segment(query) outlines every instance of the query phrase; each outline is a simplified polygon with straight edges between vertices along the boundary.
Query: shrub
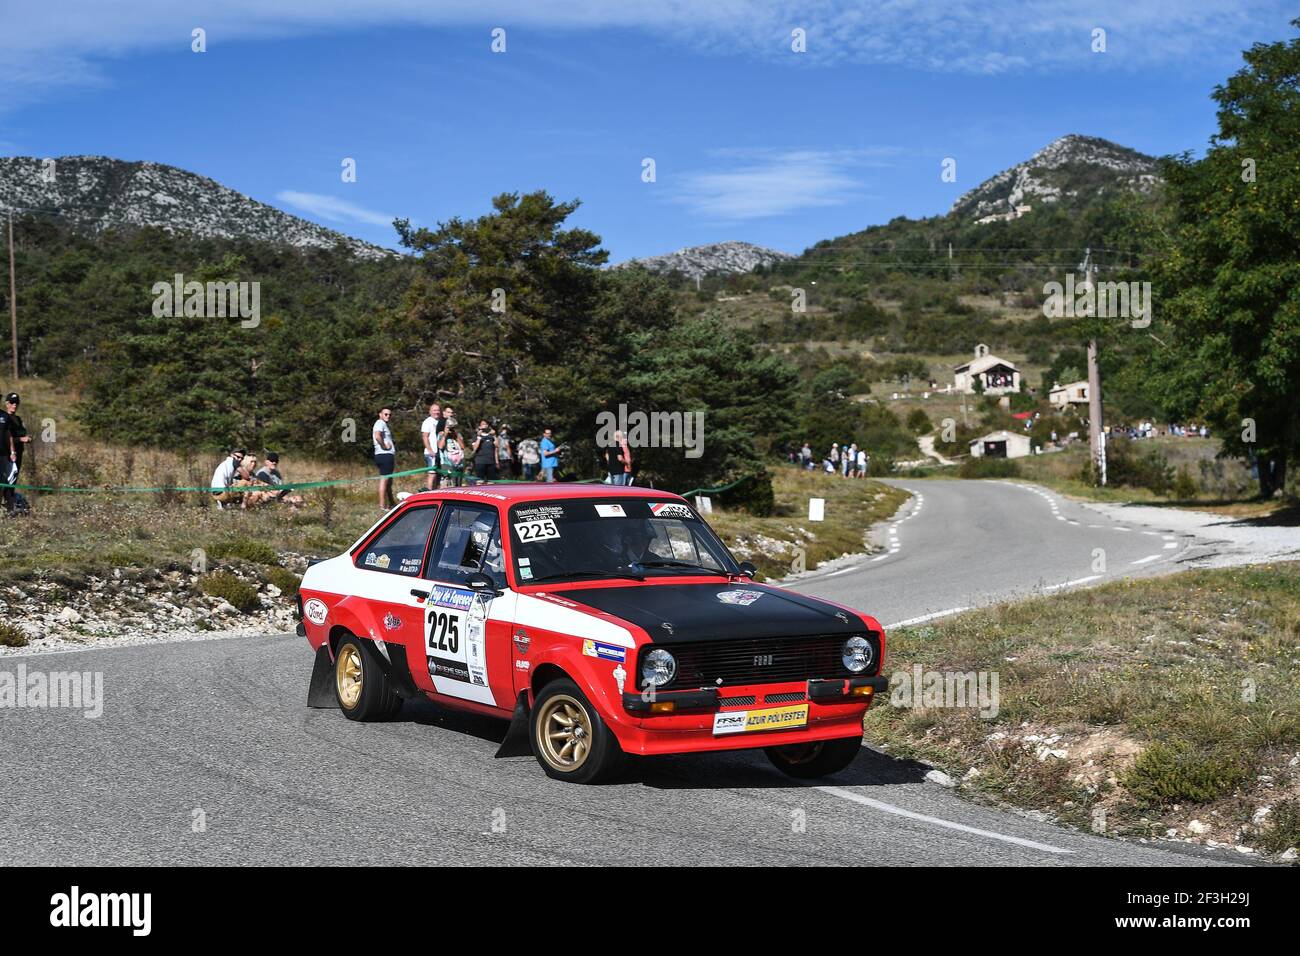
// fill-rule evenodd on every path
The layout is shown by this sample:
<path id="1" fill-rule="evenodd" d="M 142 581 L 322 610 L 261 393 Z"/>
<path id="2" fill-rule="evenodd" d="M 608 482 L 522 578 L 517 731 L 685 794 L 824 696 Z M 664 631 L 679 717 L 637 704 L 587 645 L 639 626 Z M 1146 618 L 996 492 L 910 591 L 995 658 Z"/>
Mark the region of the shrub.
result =
<path id="1" fill-rule="evenodd" d="M 18 627 L 7 622 L 0 621 L 0 646 L 19 648 L 27 646 L 29 642 L 27 635 Z"/>
<path id="2" fill-rule="evenodd" d="M 55 456 L 41 465 L 41 483 L 55 487 L 76 487 L 80 488 L 97 486 L 102 479 L 97 467 L 84 457 L 69 452 Z"/>
<path id="3" fill-rule="evenodd" d="M 1282 853 L 1291 848 L 1300 847 L 1300 799 L 1293 798 L 1282 801 L 1275 805 L 1267 818 L 1267 825 L 1259 834 L 1258 843 L 1261 849 L 1271 853 Z"/>
<path id="4" fill-rule="evenodd" d="M 209 549 L 209 555 L 218 558 L 238 558 L 259 564 L 278 565 L 278 556 L 273 548 L 262 542 L 247 538 L 237 538 L 230 541 L 220 542 Z"/>
<path id="5" fill-rule="evenodd" d="M 717 501 L 725 507 L 743 510 L 753 515 L 762 517 L 771 515 L 775 506 L 774 494 L 771 475 L 766 468 L 759 467 L 757 471 L 750 474 L 735 487 L 723 492 L 717 497 Z"/>
<path id="6" fill-rule="evenodd" d="M 279 588 L 283 595 L 290 596 L 296 594 L 301 582 L 301 577 L 282 567 L 273 567 L 265 570 L 263 576 L 267 582 Z"/>
<path id="7" fill-rule="evenodd" d="M 1185 744 L 1154 743 L 1142 752 L 1125 776 L 1124 785 L 1138 803 L 1150 806 L 1166 805 L 1185 802 L 1206 803 L 1228 794 L 1247 778 L 1247 770 L 1238 760 L 1222 754 L 1195 749 Z"/>
<path id="8" fill-rule="evenodd" d="M 1198 492 L 1198 486 L 1185 466 L 1179 469 L 1173 483 L 1172 495 L 1175 499 L 1184 501 L 1194 499 Z"/>
<path id="9" fill-rule="evenodd" d="M 981 478 L 996 478 L 1019 477 L 1021 473 L 1018 464 L 1014 461 L 1003 458 L 971 457 L 962 462 L 958 471 L 959 477 L 972 479 Z"/>
<path id="10" fill-rule="evenodd" d="M 202 580 L 201 587 L 206 594 L 225 600 L 242 613 L 247 613 L 261 607 L 257 588 L 227 572 L 218 571 L 207 575 Z"/>
<path id="11" fill-rule="evenodd" d="M 933 429 L 933 425 L 923 409 L 917 408 L 907 415 L 905 424 L 908 430 L 918 435 L 923 435 L 928 433 Z"/>
<path id="12" fill-rule="evenodd" d="M 1127 441 L 1115 440 L 1107 443 L 1106 449 L 1107 479 L 1109 485 L 1144 488 L 1162 496 L 1168 495 L 1173 485 L 1174 471 L 1163 454 L 1153 449 L 1140 454 L 1136 453 Z M 1095 471 L 1090 460 L 1084 466 L 1082 478 L 1088 483 L 1097 484 Z"/>

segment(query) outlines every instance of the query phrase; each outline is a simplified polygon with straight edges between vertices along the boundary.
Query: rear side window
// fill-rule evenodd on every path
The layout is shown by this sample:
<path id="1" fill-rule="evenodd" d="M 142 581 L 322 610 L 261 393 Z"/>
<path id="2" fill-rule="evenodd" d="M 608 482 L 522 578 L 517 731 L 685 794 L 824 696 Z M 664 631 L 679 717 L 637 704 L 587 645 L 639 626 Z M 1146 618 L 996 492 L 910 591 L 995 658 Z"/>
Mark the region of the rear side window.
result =
<path id="1" fill-rule="evenodd" d="M 428 540 L 438 509 L 434 507 L 413 508 L 402 514 L 386 527 L 365 547 L 356 560 L 357 566 L 366 569 L 419 577 Z"/>

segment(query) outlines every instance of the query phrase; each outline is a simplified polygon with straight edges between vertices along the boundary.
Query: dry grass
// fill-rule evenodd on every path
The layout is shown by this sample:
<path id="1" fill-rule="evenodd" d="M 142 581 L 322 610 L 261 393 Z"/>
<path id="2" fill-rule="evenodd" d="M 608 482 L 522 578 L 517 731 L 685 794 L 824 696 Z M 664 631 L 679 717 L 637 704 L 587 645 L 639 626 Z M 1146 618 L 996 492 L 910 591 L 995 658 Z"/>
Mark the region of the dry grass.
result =
<path id="1" fill-rule="evenodd" d="M 1193 817 L 1205 824 L 1208 838 L 1251 845 L 1264 832 L 1252 822 L 1256 810 L 1300 795 L 1300 562 L 1196 572 L 1134 581 L 981 610 L 891 635 L 889 669 L 899 673 L 919 664 L 927 671 L 990 671 L 999 675 L 1000 712 L 991 720 L 969 710 L 880 706 L 867 715 L 867 736 L 899 754 L 926 759 L 959 778 L 975 769 L 967 784 L 972 791 L 1083 826 L 1093 826 L 1095 810 L 1105 810 L 1108 832 L 1164 837 L 1171 828 L 1184 837 Z"/>
<path id="2" fill-rule="evenodd" d="M 777 511 L 772 517 L 758 518 L 738 512 L 715 512 L 708 520 L 740 560 L 751 560 L 764 576 L 779 578 L 789 573 L 796 553 L 803 549 L 807 569 L 813 569 L 826 560 L 869 550 L 866 535 L 872 525 L 891 516 L 909 496 L 907 492 L 870 480 L 845 479 L 816 472 L 803 471 L 791 466 L 780 466 L 772 470 Z M 808 521 L 808 498 L 825 498 L 825 520 L 821 523 Z"/>

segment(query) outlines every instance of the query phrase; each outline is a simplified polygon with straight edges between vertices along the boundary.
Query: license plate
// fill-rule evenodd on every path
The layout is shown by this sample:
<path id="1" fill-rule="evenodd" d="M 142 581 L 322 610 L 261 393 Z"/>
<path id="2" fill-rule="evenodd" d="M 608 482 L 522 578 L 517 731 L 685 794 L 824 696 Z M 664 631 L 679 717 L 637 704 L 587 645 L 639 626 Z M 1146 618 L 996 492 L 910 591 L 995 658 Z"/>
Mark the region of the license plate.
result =
<path id="1" fill-rule="evenodd" d="M 802 728 L 807 725 L 808 704 L 743 711 L 721 712 L 714 715 L 713 733 L 717 735 Z"/>

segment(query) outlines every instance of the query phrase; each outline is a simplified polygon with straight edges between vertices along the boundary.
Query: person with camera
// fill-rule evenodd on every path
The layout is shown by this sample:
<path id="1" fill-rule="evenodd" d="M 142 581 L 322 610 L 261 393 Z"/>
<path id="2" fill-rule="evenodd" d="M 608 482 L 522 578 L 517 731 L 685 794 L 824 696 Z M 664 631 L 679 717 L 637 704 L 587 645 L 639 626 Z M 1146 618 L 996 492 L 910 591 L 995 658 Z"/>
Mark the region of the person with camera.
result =
<path id="1" fill-rule="evenodd" d="M 474 474 L 479 483 L 485 483 L 496 479 L 500 460 L 496 433 L 487 420 L 480 420 L 477 433 L 471 447 Z"/>

